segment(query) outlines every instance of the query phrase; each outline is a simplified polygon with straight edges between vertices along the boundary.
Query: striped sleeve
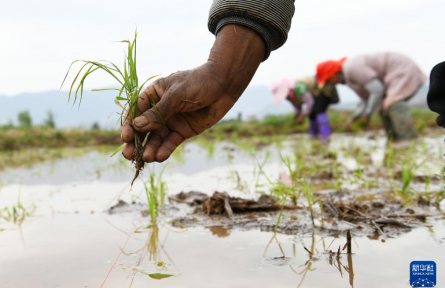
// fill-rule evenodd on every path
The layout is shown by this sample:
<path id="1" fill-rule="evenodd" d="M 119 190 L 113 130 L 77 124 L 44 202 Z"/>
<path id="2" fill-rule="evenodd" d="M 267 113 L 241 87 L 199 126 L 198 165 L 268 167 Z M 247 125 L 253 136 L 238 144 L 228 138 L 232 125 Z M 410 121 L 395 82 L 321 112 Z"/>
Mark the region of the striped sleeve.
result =
<path id="1" fill-rule="evenodd" d="M 294 0 L 214 0 L 209 13 L 208 27 L 211 32 L 216 35 L 222 27 L 228 24 L 238 24 L 246 26 L 254 30 L 264 39 L 266 46 L 266 53 L 264 59 L 265 61 L 269 56 L 271 51 L 275 50 L 282 46 L 286 41 L 291 25 L 291 21 L 295 11 Z"/>

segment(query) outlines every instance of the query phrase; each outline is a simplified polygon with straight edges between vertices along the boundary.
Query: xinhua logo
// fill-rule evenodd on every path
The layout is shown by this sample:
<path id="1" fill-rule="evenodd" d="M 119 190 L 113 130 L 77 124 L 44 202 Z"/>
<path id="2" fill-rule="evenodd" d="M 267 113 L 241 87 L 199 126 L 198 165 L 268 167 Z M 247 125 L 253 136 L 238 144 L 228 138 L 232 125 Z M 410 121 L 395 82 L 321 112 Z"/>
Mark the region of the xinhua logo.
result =
<path id="1" fill-rule="evenodd" d="M 414 261 L 410 263 L 410 283 L 412 287 L 435 287 L 436 285 L 437 267 L 435 261 Z"/>

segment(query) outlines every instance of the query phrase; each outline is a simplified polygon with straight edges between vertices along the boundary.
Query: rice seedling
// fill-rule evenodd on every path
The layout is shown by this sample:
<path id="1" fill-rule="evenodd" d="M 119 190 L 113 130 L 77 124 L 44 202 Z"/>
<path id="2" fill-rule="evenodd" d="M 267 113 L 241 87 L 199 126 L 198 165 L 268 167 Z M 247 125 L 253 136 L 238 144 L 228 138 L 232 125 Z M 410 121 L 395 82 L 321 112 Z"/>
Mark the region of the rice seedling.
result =
<path id="1" fill-rule="evenodd" d="M 151 261 L 158 261 L 159 259 L 159 251 L 158 247 L 159 241 L 159 228 L 156 222 L 152 220 L 153 226 L 152 224 L 150 235 L 146 244 L 146 248 L 149 256 L 148 260 Z"/>
<path id="2" fill-rule="evenodd" d="M 332 173 L 335 180 L 334 187 L 337 191 L 341 191 L 343 182 L 338 161 L 335 159 L 332 164 Z"/>
<path id="3" fill-rule="evenodd" d="M 267 150 L 264 160 L 260 163 L 258 160 L 258 168 L 259 172 L 258 172 L 256 181 L 255 186 L 256 192 L 259 193 L 264 193 L 264 191 L 256 190 L 260 187 L 262 187 L 262 185 L 260 183 L 260 177 L 262 173 L 270 185 L 271 184 L 273 183 L 271 180 L 264 171 L 264 167 L 270 156 L 270 152 L 268 151 Z"/>
<path id="4" fill-rule="evenodd" d="M 388 142 L 385 153 L 386 167 L 387 171 L 391 171 L 392 166 L 394 158 L 394 150 L 392 141 L 388 141 Z"/>
<path id="5" fill-rule="evenodd" d="M 309 188 L 306 180 L 302 180 L 300 183 L 304 194 L 308 203 L 309 209 L 311 216 L 312 224 L 314 225 L 313 205 L 313 196 Z"/>
<path id="6" fill-rule="evenodd" d="M 173 151 L 173 152 L 171 156 L 177 163 L 184 164 L 186 160 L 185 161 L 185 156 L 186 148 L 185 150 L 186 144 L 184 144 L 179 146 Z"/>
<path id="7" fill-rule="evenodd" d="M 259 182 L 259 178 L 262 174 L 268 182 L 270 194 L 276 199 L 276 201 L 282 205 L 286 204 L 289 200 L 293 205 L 297 205 L 298 199 L 300 194 L 297 189 L 297 182 L 293 180 L 296 179 L 291 175 L 294 175 L 294 171 L 292 170 L 289 158 L 285 158 L 280 155 L 281 159 L 285 164 L 291 176 L 291 184 L 283 183 L 280 179 L 275 182 L 270 179 L 264 171 L 263 168 L 267 160 L 269 154 L 266 154 L 266 157 L 263 163 L 258 163 L 259 171 L 256 183 L 256 188 L 260 187 Z M 256 193 L 264 193 L 264 191 L 258 191 L 257 189 Z"/>
<path id="8" fill-rule="evenodd" d="M 214 156 L 215 150 L 215 146 L 214 142 L 208 140 L 204 138 L 199 138 L 195 140 L 195 142 L 196 144 L 207 151 L 207 158 L 210 159 Z"/>
<path id="9" fill-rule="evenodd" d="M 407 166 L 409 165 L 403 164 L 402 167 L 402 184 L 401 193 L 402 195 L 406 195 L 408 191 L 410 184 L 414 178 L 415 175 L 414 175 L 412 167 Z"/>
<path id="10" fill-rule="evenodd" d="M 285 187 L 280 188 L 282 189 L 284 193 L 282 194 L 289 196 L 289 197 L 291 201 L 294 205 L 297 205 L 298 199 L 300 195 L 296 190 L 297 179 L 294 171 L 291 166 L 291 162 L 289 158 L 285 158 L 280 154 L 281 159 L 284 163 L 288 170 L 291 180 L 291 187 L 286 187 L 284 184 Z"/>
<path id="11" fill-rule="evenodd" d="M 439 207 L 439 205 L 445 198 L 445 190 L 442 190 L 436 193 L 434 194 L 436 194 L 436 198 L 434 204 Z"/>
<path id="12" fill-rule="evenodd" d="M 363 186 L 367 191 L 371 188 L 377 188 L 378 186 L 378 176 L 377 174 L 375 179 L 371 180 L 367 177 L 365 172 L 363 168 L 364 165 L 358 163 L 358 167 L 356 171 L 353 172 L 353 176 L 355 177 L 352 181 L 352 183 L 362 184 L 359 186 Z"/>
<path id="13" fill-rule="evenodd" d="M 253 138 L 255 137 L 249 138 L 245 138 L 240 136 L 240 135 L 235 134 L 230 136 L 232 138 L 230 142 L 236 146 L 242 151 L 248 154 L 249 155 L 253 156 L 258 152 L 257 145 L 256 141 L 258 141 L 258 138 Z"/>
<path id="14" fill-rule="evenodd" d="M 68 103 L 74 93 L 73 106 L 78 99 L 79 107 L 82 100 L 84 85 L 88 76 L 97 71 L 104 71 L 119 83 L 119 88 L 93 89 L 93 91 L 99 91 L 112 90 L 118 93 L 114 100 L 121 110 L 119 119 L 122 126 L 124 117 L 130 117 L 132 121 L 138 116 L 137 103 L 141 92 L 147 82 L 156 76 L 150 77 L 140 85 L 136 67 L 136 50 L 137 31 L 133 41 L 125 40 L 119 42 L 127 43 L 128 47 L 124 61 L 123 70 L 112 62 L 103 60 L 98 61 L 82 60 L 77 60 L 72 62 L 64 79 L 61 86 L 61 88 L 66 80 L 72 66 L 77 63 L 82 63 L 81 67 L 77 73 L 70 87 L 68 98 Z M 131 186 L 144 168 L 145 164 L 142 158 L 143 148 L 147 139 L 148 135 L 143 140 L 137 132 L 134 137 L 135 147 L 133 157 L 133 163 L 135 170 L 135 174 Z M 123 144 L 112 153 L 111 157 L 123 149 Z M 152 97 L 151 100 L 152 104 L 156 111 L 156 105 Z M 163 123 L 164 121 L 159 113 L 158 113 Z"/>
<path id="15" fill-rule="evenodd" d="M 363 171 L 362 167 L 358 162 L 358 166 L 357 169 L 353 172 L 353 176 L 355 177 L 352 181 L 352 183 L 359 183 L 363 176 Z"/>
<path id="16" fill-rule="evenodd" d="M 1 209 L 0 210 L 0 217 L 9 222 L 13 222 L 14 224 L 21 225 L 26 218 L 32 215 L 32 214 L 35 210 L 35 207 L 33 206 L 29 208 L 28 209 L 24 207 L 20 200 L 20 192 L 18 198 L 18 199 L 16 204 L 11 206 L 7 206 Z"/>
<path id="17" fill-rule="evenodd" d="M 410 152 L 406 157 L 401 163 L 400 182 L 400 186 L 395 188 L 395 193 L 402 197 L 404 200 L 404 202 L 408 202 L 414 200 L 415 197 L 417 197 L 417 193 L 410 188 L 411 184 L 416 176 L 416 171 L 425 164 L 430 157 L 428 156 L 422 161 L 419 163 L 415 163 L 415 158 L 412 158 L 413 152 Z M 426 191 L 428 188 L 430 180 L 426 180 Z"/>
<path id="18" fill-rule="evenodd" d="M 0 210 L 0 212 L 1 218 L 19 225 L 24 221 L 27 216 L 30 216 L 30 212 L 26 209 L 25 209 L 21 203 L 16 204 L 18 205 L 14 205 L 9 207 L 5 207 Z"/>
<path id="19" fill-rule="evenodd" d="M 284 202 L 281 207 L 279 215 L 277 221 L 274 231 L 274 235 L 276 235 L 278 228 L 282 218 L 282 216 L 284 209 Z"/>
<path id="20" fill-rule="evenodd" d="M 433 177 L 428 177 L 425 181 L 424 195 L 426 199 L 427 203 L 431 203 L 431 199 L 430 194 L 429 187 L 431 183 L 431 178 Z"/>
<path id="21" fill-rule="evenodd" d="M 160 207 L 164 206 L 164 203 L 166 195 L 166 185 L 164 181 L 162 181 L 162 173 L 156 178 L 154 173 L 150 173 L 149 179 L 147 182 L 143 182 L 149 211 L 151 218 L 153 223 L 155 223 L 157 218 L 158 212 Z M 148 186 L 147 183 L 148 182 Z"/>

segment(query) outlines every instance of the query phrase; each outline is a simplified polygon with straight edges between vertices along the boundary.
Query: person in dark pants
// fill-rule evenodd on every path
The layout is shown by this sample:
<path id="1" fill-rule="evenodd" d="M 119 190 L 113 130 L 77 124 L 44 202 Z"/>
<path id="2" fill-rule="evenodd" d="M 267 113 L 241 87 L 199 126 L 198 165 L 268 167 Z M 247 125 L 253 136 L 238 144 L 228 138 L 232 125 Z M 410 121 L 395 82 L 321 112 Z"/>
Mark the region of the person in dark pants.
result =
<path id="1" fill-rule="evenodd" d="M 312 137 L 316 138 L 320 135 L 323 142 L 327 143 L 332 132 L 329 123 L 329 119 L 327 114 L 327 110 L 330 104 L 334 104 L 339 102 L 338 94 L 335 86 L 327 86 L 322 89 L 317 97 L 314 97 L 315 102 L 311 112 L 309 116 L 310 122 L 310 128 L 309 132 Z"/>
<path id="2" fill-rule="evenodd" d="M 431 72 L 430 77 L 430 82 L 429 91 L 427 97 L 427 102 L 430 109 L 434 112 L 438 113 L 439 115 L 436 120 L 437 125 L 441 127 L 445 128 L 445 62 L 441 62 L 434 67 Z"/>

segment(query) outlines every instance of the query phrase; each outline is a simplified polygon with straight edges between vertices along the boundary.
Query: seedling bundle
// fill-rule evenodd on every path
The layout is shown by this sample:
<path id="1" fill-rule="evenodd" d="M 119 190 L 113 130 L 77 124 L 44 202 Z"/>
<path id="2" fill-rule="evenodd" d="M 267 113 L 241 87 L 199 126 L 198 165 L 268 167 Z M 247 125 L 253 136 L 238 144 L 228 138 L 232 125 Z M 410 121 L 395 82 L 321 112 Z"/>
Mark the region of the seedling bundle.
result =
<path id="1" fill-rule="evenodd" d="M 85 81 L 87 77 L 96 71 L 103 71 L 107 73 L 118 82 L 120 88 L 93 89 L 93 91 L 100 91 L 111 90 L 119 92 L 114 101 L 121 109 L 119 120 L 122 126 L 125 117 L 131 117 L 132 121 L 138 116 L 137 103 L 141 92 L 147 82 L 156 76 L 150 77 L 141 84 L 139 82 L 136 66 L 136 49 L 137 31 L 133 41 L 126 40 L 120 41 L 128 44 L 128 50 L 125 56 L 123 70 L 112 62 L 104 60 L 97 61 L 77 60 L 72 62 L 64 79 L 62 85 L 66 79 L 72 66 L 76 63 L 83 63 L 76 75 L 70 87 L 68 101 L 68 103 L 71 99 L 71 95 L 74 94 L 73 106 L 78 101 L 80 106 L 82 98 Z M 135 146 L 133 157 L 133 164 L 135 168 L 135 175 L 131 184 L 132 185 L 143 169 L 145 164 L 142 158 L 143 150 L 148 134 L 143 140 L 136 131 L 134 140 Z M 123 149 L 123 144 L 112 153 L 111 157 Z M 151 99 L 154 106 L 155 106 L 153 99 Z"/>

